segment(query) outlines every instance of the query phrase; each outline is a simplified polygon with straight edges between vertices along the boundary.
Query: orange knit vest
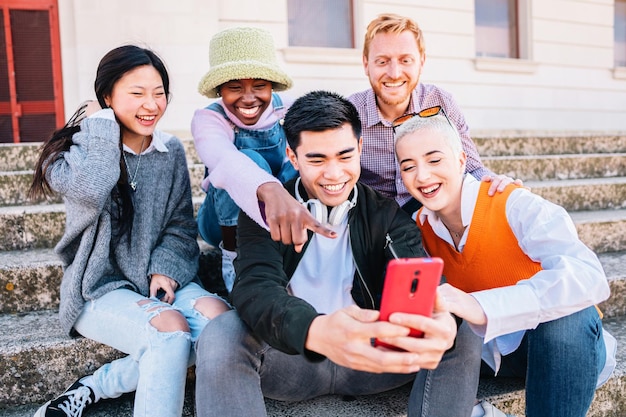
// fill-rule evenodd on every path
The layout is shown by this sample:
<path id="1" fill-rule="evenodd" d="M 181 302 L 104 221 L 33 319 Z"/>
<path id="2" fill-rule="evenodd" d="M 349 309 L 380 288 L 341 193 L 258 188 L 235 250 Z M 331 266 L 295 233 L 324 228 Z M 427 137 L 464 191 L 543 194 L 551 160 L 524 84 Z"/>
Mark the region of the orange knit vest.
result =
<path id="1" fill-rule="evenodd" d="M 429 255 L 442 258 L 444 262 L 443 273 L 450 284 L 466 292 L 471 292 L 516 284 L 520 280 L 529 278 L 542 269 L 540 263 L 532 261 L 521 249 L 507 221 L 505 211 L 507 199 L 516 186 L 510 185 L 501 193 L 497 193 L 491 198 L 487 193 L 490 183 L 482 181 L 463 253 L 459 253 L 454 247 L 435 235 L 427 220 L 424 225 L 420 225 L 418 212 L 417 223 L 423 233 L 423 244 Z"/>

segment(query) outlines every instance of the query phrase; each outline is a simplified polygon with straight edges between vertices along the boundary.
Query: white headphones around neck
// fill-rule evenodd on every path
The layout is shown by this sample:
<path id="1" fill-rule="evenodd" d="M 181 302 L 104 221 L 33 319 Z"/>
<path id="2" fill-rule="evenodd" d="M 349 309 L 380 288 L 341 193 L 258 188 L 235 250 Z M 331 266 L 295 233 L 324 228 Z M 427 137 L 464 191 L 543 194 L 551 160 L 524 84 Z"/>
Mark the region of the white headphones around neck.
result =
<path id="1" fill-rule="evenodd" d="M 306 207 L 316 220 L 323 224 L 338 225 L 342 223 L 346 217 L 350 209 L 356 206 L 358 194 L 357 186 L 355 185 L 353 189 L 353 196 L 351 200 L 345 201 L 338 206 L 332 208 L 329 214 L 327 206 L 317 199 L 310 199 L 305 202 L 302 198 L 299 192 L 300 177 L 298 177 L 295 184 L 295 198 Z"/>

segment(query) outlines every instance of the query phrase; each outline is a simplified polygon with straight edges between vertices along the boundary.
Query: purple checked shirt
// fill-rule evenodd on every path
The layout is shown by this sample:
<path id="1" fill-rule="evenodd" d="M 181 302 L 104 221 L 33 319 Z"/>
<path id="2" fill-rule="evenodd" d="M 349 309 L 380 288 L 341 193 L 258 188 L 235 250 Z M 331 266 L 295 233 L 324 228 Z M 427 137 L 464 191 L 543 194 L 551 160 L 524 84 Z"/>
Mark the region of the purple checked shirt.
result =
<path id="1" fill-rule="evenodd" d="M 362 170 L 360 180 L 386 196 L 395 199 L 398 204 L 402 206 L 412 198 L 402 181 L 398 164 L 395 157 L 394 146 L 394 134 L 391 121 L 382 120 L 376 105 L 375 95 L 372 89 L 353 94 L 348 98 L 356 107 L 360 116 L 362 125 L 363 149 L 361 159 L 361 166 Z M 455 125 L 460 134 L 463 148 L 467 155 L 466 171 L 479 180 L 484 174 L 494 174 L 483 165 L 475 145 L 469 134 L 469 129 L 459 107 L 453 98 L 451 94 L 433 85 L 420 83 L 412 93 L 409 107 L 406 113 L 414 113 L 423 109 L 439 105 L 443 108 L 451 122 Z"/>

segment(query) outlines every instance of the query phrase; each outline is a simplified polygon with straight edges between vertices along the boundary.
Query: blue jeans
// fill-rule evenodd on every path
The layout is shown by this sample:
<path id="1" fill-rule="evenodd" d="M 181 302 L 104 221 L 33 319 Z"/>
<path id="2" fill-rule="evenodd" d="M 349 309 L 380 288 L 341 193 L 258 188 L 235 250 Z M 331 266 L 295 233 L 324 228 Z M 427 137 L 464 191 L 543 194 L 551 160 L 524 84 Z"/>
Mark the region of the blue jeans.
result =
<path id="1" fill-rule="evenodd" d="M 128 289 L 114 290 L 95 300 L 88 302 L 83 309 L 75 325 L 75 329 L 83 336 L 110 346 L 129 355 L 104 365 L 95 371 L 93 378 L 96 394 L 102 398 L 116 398 L 125 393 L 136 391 L 134 407 L 134 416 L 147 416 L 180 417 L 183 405 L 187 368 L 195 362 L 193 343 L 209 320 L 193 307 L 198 298 L 212 295 L 195 283 L 191 283 L 175 291 L 176 299 L 172 305 L 153 299 L 148 299 Z M 181 331 L 171 332 L 160 332 L 150 324 L 150 320 L 164 310 L 175 309 L 186 318 L 190 329 L 190 333 Z M 141 305 L 137 304 L 145 299 L 151 302 Z"/>
<path id="2" fill-rule="evenodd" d="M 431 401 L 428 393 L 421 392 L 422 388 L 428 391 L 429 387 L 418 383 L 415 374 L 377 374 L 358 371 L 339 366 L 328 360 L 313 362 L 300 355 L 289 355 L 275 349 L 255 337 L 239 317 L 236 311 L 230 311 L 217 317 L 206 326 L 197 342 L 196 383 L 196 412 L 199 417 L 218 416 L 266 416 L 264 397 L 285 401 L 300 401 L 327 394 L 356 395 L 374 394 L 393 389 L 415 380 L 409 400 L 409 417 L 431 417 L 434 415 L 422 410 L 422 401 Z M 445 404 L 440 404 L 441 416 L 461 417 L 445 407 L 456 400 L 449 390 L 437 399 L 445 399 Z M 471 398 L 472 406 L 475 395 Z M 452 375 L 455 380 L 458 375 Z"/>
<path id="3" fill-rule="evenodd" d="M 210 185 L 205 199 L 198 211 L 197 220 L 200 235 L 204 241 L 214 246 L 218 246 L 222 239 L 221 230 L 221 226 L 236 226 L 240 209 L 225 190 Z M 250 149 L 241 149 L 240 151 L 250 158 L 260 167 L 268 173 L 272 173 L 272 169 L 269 162 L 258 151 Z M 280 169 L 275 176 L 282 182 L 284 182 L 296 176 L 297 172 L 289 161 L 283 161 Z"/>
<path id="4" fill-rule="evenodd" d="M 521 345 L 516 351 L 503 357 L 498 376 L 524 378 L 526 386 L 526 417 L 585 417 L 594 395 L 598 376 L 604 365 L 606 357 L 601 321 L 595 307 L 590 307 L 577 313 L 552 321 L 540 324 L 536 329 L 527 330 Z M 481 370 L 480 351 L 482 339 L 478 337 L 461 339 L 457 336 L 455 351 L 468 359 L 464 362 L 449 363 L 445 355 L 437 370 L 429 371 L 436 378 L 450 379 L 446 375 L 467 375 L 461 384 L 472 384 L 472 392 L 476 391 Z M 494 372 L 483 363 L 481 375 L 494 377 Z M 458 389 L 468 388 L 455 386 L 450 391 L 456 393 Z M 459 331 L 464 327 L 469 330 L 465 323 Z"/>
<path id="5" fill-rule="evenodd" d="M 417 400 L 420 407 L 420 414 L 415 415 L 427 417 L 470 417 L 476 400 L 479 380 L 479 372 L 470 370 L 479 370 L 481 362 L 482 339 L 473 332 L 465 321 L 458 329 L 454 347 L 444 355 L 438 367 L 433 370 L 423 370 L 418 373 L 413 390 L 423 394 L 422 398 Z"/>
<path id="6" fill-rule="evenodd" d="M 498 375 L 505 377 L 520 377 L 526 379 L 526 417 L 585 417 L 594 397 L 598 377 L 604 366 L 606 359 L 606 351 L 603 336 L 602 322 L 594 306 L 560 319 L 540 324 L 536 329 L 527 331 L 519 349 L 503 358 L 501 367 Z"/>

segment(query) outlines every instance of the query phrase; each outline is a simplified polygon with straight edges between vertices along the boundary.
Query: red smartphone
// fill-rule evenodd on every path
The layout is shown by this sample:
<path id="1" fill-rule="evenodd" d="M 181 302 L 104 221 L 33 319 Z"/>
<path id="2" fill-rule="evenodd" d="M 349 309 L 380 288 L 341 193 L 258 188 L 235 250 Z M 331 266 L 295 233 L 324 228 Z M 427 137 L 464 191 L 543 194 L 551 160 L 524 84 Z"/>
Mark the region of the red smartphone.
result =
<path id="1" fill-rule="evenodd" d="M 428 258 L 405 258 L 393 259 L 388 263 L 382 295 L 379 320 L 387 322 L 391 313 L 401 312 L 424 315 L 430 317 L 434 307 L 436 288 L 440 284 L 443 267 L 443 259 L 434 257 Z M 423 332 L 411 329 L 410 337 L 423 337 Z M 384 346 L 396 350 L 400 349 L 376 340 L 374 346 Z"/>

